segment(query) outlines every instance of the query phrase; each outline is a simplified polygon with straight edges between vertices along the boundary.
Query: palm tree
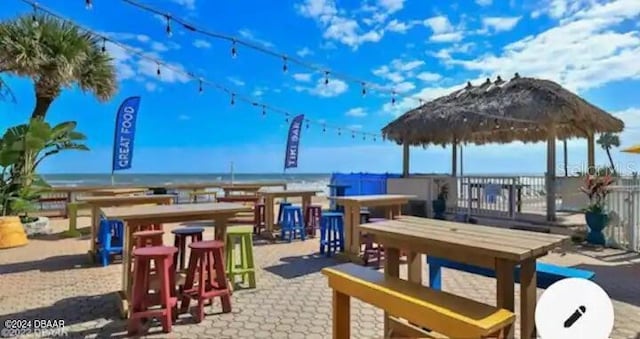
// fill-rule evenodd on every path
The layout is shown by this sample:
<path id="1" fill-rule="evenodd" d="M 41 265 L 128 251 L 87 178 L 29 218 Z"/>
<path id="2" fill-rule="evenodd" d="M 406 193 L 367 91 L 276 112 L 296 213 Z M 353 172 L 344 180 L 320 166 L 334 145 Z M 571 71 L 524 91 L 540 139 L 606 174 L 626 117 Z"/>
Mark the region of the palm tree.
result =
<path id="1" fill-rule="evenodd" d="M 596 142 L 605 150 L 607 155 L 610 162 L 611 168 L 613 173 L 616 173 L 615 166 L 611 156 L 610 150 L 614 147 L 619 147 L 620 143 L 619 136 L 616 134 L 607 132 L 600 135 L 600 136 Z"/>
<path id="2" fill-rule="evenodd" d="M 102 39 L 86 32 L 74 24 L 46 15 L 26 15 L 15 19 L 0 23 L 0 73 L 5 72 L 14 76 L 30 77 L 34 82 L 36 103 L 31 116 L 32 119 L 44 120 L 49 107 L 65 88 L 76 86 L 85 92 L 90 92 L 103 102 L 111 99 L 117 91 L 117 77 L 113 59 L 104 51 Z"/>

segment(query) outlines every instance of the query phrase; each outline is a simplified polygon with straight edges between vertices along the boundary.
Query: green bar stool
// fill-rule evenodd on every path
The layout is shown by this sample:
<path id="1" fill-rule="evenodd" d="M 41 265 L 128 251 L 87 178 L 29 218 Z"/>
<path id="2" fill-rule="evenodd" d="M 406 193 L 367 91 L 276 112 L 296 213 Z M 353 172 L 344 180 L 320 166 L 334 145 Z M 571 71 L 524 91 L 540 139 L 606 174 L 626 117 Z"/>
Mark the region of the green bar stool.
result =
<path id="1" fill-rule="evenodd" d="M 227 275 L 230 281 L 234 284 L 236 283 L 235 276 L 241 276 L 242 280 L 242 284 L 246 284 L 248 279 L 248 284 L 249 288 L 256 288 L 255 270 L 253 254 L 253 246 L 252 242 L 253 226 L 232 226 L 227 229 L 227 237 L 225 247 L 226 265 Z M 239 253 L 236 250 L 236 244 L 239 244 Z M 236 262 L 238 255 L 239 254 L 240 262 Z"/>

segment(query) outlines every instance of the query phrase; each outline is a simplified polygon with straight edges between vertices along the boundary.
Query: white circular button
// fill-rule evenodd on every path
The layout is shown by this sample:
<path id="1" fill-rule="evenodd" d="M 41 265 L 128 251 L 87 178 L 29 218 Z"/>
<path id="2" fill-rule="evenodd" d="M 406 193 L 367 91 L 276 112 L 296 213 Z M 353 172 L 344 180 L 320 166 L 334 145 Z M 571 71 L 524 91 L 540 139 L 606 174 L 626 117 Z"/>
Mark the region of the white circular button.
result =
<path id="1" fill-rule="evenodd" d="M 546 289 L 538 301 L 535 313 L 535 319 L 538 335 L 542 339 L 608 339 L 613 329 L 614 321 L 614 312 L 613 305 L 607 293 L 599 286 L 590 280 L 577 278 L 567 278 L 554 283 Z"/>

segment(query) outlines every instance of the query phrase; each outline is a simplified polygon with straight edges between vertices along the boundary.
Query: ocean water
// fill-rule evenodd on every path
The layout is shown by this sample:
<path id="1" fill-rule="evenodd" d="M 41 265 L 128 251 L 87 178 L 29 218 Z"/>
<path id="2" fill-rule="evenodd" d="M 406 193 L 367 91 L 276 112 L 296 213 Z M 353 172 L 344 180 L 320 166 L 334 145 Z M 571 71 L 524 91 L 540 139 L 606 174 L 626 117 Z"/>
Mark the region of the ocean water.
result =
<path id="1" fill-rule="evenodd" d="M 194 174 L 130 174 L 115 174 L 115 183 L 123 185 L 137 185 L 145 187 L 159 186 L 172 184 L 195 183 L 232 182 L 231 173 Z M 252 182 L 274 182 L 283 181 L 287 182 L 288 187 L 294 189 L 298 188 L 311 189 L 316 189 L 326 191 L 326 187 L 330 181 L 331 173 L 284 174 L 266 173 L 262 174 L 258 173 L 254 174 L 238 173 L 233 176 L 233 183 Z M 43 174 L 44 179 L 51 185 L 56 186 L 84 186 L 107 185 L 111 185 L 111 178 L 110 174 Z"/>

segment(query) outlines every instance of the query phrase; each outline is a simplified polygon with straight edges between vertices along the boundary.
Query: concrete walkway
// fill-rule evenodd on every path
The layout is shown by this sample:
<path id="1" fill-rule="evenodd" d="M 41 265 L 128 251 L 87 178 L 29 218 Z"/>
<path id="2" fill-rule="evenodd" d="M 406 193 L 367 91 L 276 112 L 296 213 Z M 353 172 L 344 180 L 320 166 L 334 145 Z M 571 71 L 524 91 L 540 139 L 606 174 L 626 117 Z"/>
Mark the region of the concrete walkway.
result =
<path id="1" fill-rule="evenodd" d="M 0 321 L 11 319 L 33 319 L 64 320 L 69 338 L 93 338 L 126 337 L 126 322 L 118 318 L 117 298 L 114 293 L 120 289 L 121 264 L 113 264 L 105 268 L 88 265 L 86 252 L 90 242 L 86 239 L 33 240 L 25 247 L 0 251 Z M 317 255 L 318 241 L 313 239 L 302 242 L 267 244 L 257 240 L 255 250 L 258 269 L 258 288 L 254 290 L 238 290 L 232 297 L 233 312 L 228 314 L 215 314 L 221 310 L 216 301 L 201 324 L 194 324 L 190 315 L 182 315 L 170 335 L 160 333 L 158 325 L 151 329 L 150 337 L 165 338 L 331 338 L 331 296 L 325 277 L 318 273 L 320 269 L 338 263 Z M 586 268 L 596 272 L 596 280 L 612 297 L 615 309 L 615 328 L 612 338 L 640 338 L 640 255 L 606 250 L 575 249 L 565 253 L 553 253 L 543 259 L 549 262 Z M 443 273 L 443 287 L 447 291 L 491 304 L 495 303 L 495 280 L 445 269 Z M 355 300 L 352 304 L 353 338 L 382 338 L 382 312 Z M 205 233 L 205 239 L 214 237 L 210 226 Z M 173 241 L 170 234 L 165 234 L 165 242 Z M 167 225 L 167 231 L 177 225 Z M 516 297 L 516 310 L 520 306 Z"/>

